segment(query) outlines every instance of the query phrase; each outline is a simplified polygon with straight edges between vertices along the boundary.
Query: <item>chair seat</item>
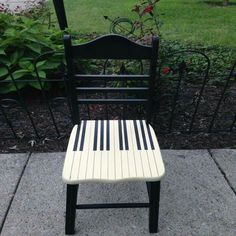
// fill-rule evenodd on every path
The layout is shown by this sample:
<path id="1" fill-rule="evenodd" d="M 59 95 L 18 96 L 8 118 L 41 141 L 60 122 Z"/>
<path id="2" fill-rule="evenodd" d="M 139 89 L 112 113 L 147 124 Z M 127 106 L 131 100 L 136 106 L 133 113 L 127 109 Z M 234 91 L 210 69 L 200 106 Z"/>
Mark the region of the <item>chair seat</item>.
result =
<path id="1" fill-rule="evenodd" d="M 80 125 L 75 125 L 71 133 L 65 159 L 63 171 L 63 181 L 68 184 L 77 184 L 83 182 L 111 182 L 143 180 L 144 181 L 156 181 L 161 179 L 165 172 L 164 166 L 157 139 L 154 131 L 151 125 L 147 124 L 145 120 L 83 120 Z"/>

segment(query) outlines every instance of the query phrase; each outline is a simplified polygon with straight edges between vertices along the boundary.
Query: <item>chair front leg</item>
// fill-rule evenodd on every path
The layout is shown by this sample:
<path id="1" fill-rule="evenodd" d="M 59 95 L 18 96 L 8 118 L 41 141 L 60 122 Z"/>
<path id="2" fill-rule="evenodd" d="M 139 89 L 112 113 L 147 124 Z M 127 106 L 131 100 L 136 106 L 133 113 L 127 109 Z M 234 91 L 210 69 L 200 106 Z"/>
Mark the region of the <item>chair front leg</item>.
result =
<path id="1" fill-rule="evenodd" d="M 66 215 L 65 230 L 65 234 L 74 234 L 75 232 L 74 227 L 75 229 L 75 225 L 76 209 L 77 199 L 78 185 L 69 185 L 68 183 L 67 188 L 66 205 Z"/>
<path id="2" fill-rule="evenodd" d="M 157 233 L 158 231 L 158 227 L 159 209 L 160 191 L 160 181 L 156 181 L 158 182 L 150 182 L 150 188 L 149 197 L 150 201 L 149 214 L 149 232 L 152 233 Z"/>

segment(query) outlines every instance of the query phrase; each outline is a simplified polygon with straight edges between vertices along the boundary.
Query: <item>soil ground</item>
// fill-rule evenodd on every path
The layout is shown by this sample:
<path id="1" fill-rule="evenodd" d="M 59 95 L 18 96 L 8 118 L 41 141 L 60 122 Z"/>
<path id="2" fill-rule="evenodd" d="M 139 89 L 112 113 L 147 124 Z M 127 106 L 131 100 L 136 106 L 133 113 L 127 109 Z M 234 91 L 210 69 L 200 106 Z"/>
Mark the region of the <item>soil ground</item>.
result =
<path id="1" fill-rule="evenodd" d="M 212 120 L 212 116 L 220 98 L 223 88 L 218 88 L 214 86 L 207 86 L 204 91 L 201 100 L 197 114 L 195 118 L 191 132 L 188 132 L 193 115 L 197 100 L 197 96 L 199 93 L 200 85 L 182 85 L 178 98 L 174 112 L 173 105 L 176 98 L 173 91 L 164 91 L 164 93 L 160 98 L 160 106 L 158 112 L 154 111 L 156 115 L 153 125 L 157 134 L 160 145 L 162 149 L 178 149 L 229 148 L 236 148 L 236 132 L 235 123 L 231 133 L 229 130 L 230 126 L 235 118 L 236 102 L 236 85 L 230 87 L 223 98 L 213 126 L 209 134 L 209 125 Z M 37 94 L 36 99 L 31 96 L 26 99 L 26 104 L 40 138 L 37 138 L 31 122 L 25 112 L 18 103 L 7 100 L 1 103 L 7 116 L 11 123 L 18 139 L 15 139 L 11 130 L 7 124 L 2 112 L 0 114 L 0 123 L 1 129 L 0 148 L 1 152 L 20 152 L 31 151 L 46 152 L 65 151 L 72 126 L 70 115 L 66 99 L 61 98 L 50 99 L 50 105 L 61 137 L 58 136 L 47 105 Z M 128 107 L 124 108 L 108 106 L 109 119 L 118 119 L 121 113 L 126 114 L 125 118 L 132 118 L 143 115 L 142 108 Z M 90 107 L 90 119 L 96 119 L 103 118 L 107 111 L 105 106 L 94 105 Z M 88 118 L 88 112 L 87 107 L 81 107 L 81 118 Z M 171 115 L 173 113 L 173 122 L 170 130 Z"/>

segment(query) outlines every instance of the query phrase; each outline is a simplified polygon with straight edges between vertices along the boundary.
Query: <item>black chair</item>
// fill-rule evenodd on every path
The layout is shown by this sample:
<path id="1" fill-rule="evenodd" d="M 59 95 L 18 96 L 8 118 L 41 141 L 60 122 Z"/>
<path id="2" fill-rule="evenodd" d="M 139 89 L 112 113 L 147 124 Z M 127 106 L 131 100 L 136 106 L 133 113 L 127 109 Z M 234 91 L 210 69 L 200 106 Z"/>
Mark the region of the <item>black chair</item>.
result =
<path id="1" fill-rule="evenodd" d="M 66 234 L 73 234 L 74 232 L 76 209 L 119 208 L 132 208 L 149 207 L 149 229 L 150 233 L 155 233 L 158 229 L 159 201 L 160 189 L 160 181 L 163 176 L 165 171 L 158 143 L 153 129 L 149 123 L 153 107 L 154 88 L 156 73 L 156 67 L 158 51 L 158 38 L 153 38 L 152 46 L 146 46 L 138 44 L 118 35 L 109 35 L 103 36 L 91 42 L 79 45 L 72 46 L 71 37 L 67 35 L 64 38 L 65 53 L 67 65 L 67 75 L 69 87 L 69 97 L 72 109 L 72 118 L 74 125 L 70 138 L 66 155 L 63 171 L 63 180 L 67 185 L 66 218 L 66 223 L 65 228 Z M 141 181 L 146 182 L 149 196 L 149 203 L 121 203 L 99 204 L 81 204 L 77 205 L 77 193 L 79 184 L 86 182 L 105 182 L 114 183 L 124 181 Z M 82 74 L 77 74 L 75 67 L 75 62 L 79 59 L 127 59 L 148 60 L 150 63 L 150 73 L 145 75 L 108 75 L 98 74 L 94 75 Z M 79 108 L 84 104 L 116 104 L 132 105 L 141 104 L 145 106 L 147 110 L 146 115 L 146 120 L 80 120 Z M 122 87 L 123 83 L 118 83 L 118 87 L 110 87 L 110 81 L 125 81 L 131 81 L 127 87 Z M 99 86 L 93 87 L 86 85 L 89 81 L 95 81 L 102 82 L 106 81 L 106 86 L 100 87 Z M 107 95 L 99 99 L 96 97 L 100 93 Z M 88 97 L 89 93 L 96 93 L 95 97 Z M 134 86 L 135 82 L 140 85 L 140 81 L 143 81 L 142 86 Z M 87 95 L 81 98 L 77 96 L 84 93 Z M 85 81 L 85 86 L 82 82 L 78 87 L 78 81 Z M 109 98 L 108 94 L 113 94 Z M 139 94 L 143 94 L 140 99 Z M 124 94 L 130 94 L 125 97 Z"/>
<path id="2" fill-rule="evenodd" d="M 68 28 L 68 25 L 65 11 L 64 2 L 63 0 L 53 0 L 54 7 L 57 17 L 60 29 L 62 30 L 66 30 L 64 29 Z"/>

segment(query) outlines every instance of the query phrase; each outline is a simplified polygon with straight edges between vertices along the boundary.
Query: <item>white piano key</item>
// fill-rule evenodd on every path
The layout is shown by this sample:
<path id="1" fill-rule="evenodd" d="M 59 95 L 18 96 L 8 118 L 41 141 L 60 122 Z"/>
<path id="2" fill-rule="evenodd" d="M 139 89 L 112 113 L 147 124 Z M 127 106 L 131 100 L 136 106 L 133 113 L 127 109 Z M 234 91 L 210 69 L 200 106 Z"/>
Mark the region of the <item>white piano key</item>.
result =
<path id="1" fill-rule="evenodd" d="M 148 149 L 146 150 L 147 156 L 149 163 L 151 174 L 153 176 L 157 176 L 159 175 L 157 169 L 154 153 L 154 151 L 152 149 L 150 140 L 148 134 L 147 125 L 150 125 L 145 123 L 147 122 L 144 119 L 143 121 L 142 120 L 143 124 L 143 125 L 146 138 L 147 146 Z"/>
<path id="2" fill-rule="evenodd" d="M 94 163 L 93 178 L 97 180 L 100 180 L 101 178 L 101 164 L 102 166 L 101 160 L 102 154 L 100 149 L 101 137 L 100 139 L 101 135 L 101 120 L 99 120 L 98 123 L 98 132 L 97 147 L 98 147 L 96 151 L 94 151 Z"/>
<path id="3" fill-rule="evenodd" d="M 122 138 L 123 146 L 123 150 L 120 150 L 121 154 L 121 161 L 122 167 L 121 165 L 122 170 L 122 174 L 123 178 L 127 178 L 127 180 L 130 176 L 129 169 L 129 164 L 128 157 L 129 159 L 128 152 L 129 151 L 125 150 L 125 137 L 124 135 L 125 131 L 124 124 L 124 120 L 121 121 Z"/>
<path id="4" fill-rule="evenodd" d="M 107 151 L 108 157 L 108 177 L 110 180 L 114 180 L 116 179 L 115 164 L 115 156 L 116 152 L 115 145 L 115 124 L 113 124 L 117 121 L 109 121 L 110 123 L 110 149 L 111 150 Z"/>
<path id="5" fill-rule="evenodd" d="M 143 166 L 140 154 L 140 150 L 137 149 L 136 134 L 135 135 L 134 121 L 130 122 L 130 129 L 129 138 L 133 141 L 129 143 L 132 145 L 133 156 L 136 168 L 136 174 L 137 178 L 142 178 L 144 177 Z"/>
<path id="6" fill-rule="evenodd" d="M 144 175 L 144 177 L 149 176 L 151 176 L 150 165 L 147 154 L 146 150 L 144 148 L 144 144 L 143 137 L 141 129 L 141 127 L 140 122 L 142 121 L 138 121 L 137 123 L 139 136 L 141 145 L 141 150 L 139 150 L 139 153 L 141 158 L 142 164 Z"/>
<path id="7" fill-rule="evenodd" d="M 81 141 L 83 131 L 82 133 L 82 131 L 84 127 L 85 123 L 84 121 L 81 121 L 81 128 L 79 136 L 77 150 L 75 151 L 73 164 L 71 172 L 71 181 L 75 181 L 76 180 L 78 175 L 78 171 L 80 163 L 82 153 L 83 152 L 79 150 L 79 145 Z M 85 134 L 86 136 L 86 133 Z"/>
<path id="8" fill-rule="evenodd" d="M 93 149 L 93 145 L 94 144 L 92 144 L 90 148 L 90 149 L 87 162 L 86 177 L 86 179 L 92 179 L 93 177 L 94 161 L 94 153 L 95 151 Z M 97 121 L 93 120 L 95 121 L 91 121 L 91 128 L 92 132 L 91 136 L 92 142 L 93 143 L 94 143 L 95 127 L 95 122 Z"/>
<path id="9" fill-rule="evenodd" d="M 103 135 L 103 149 L 105 150 L 101 151 L 101 164 L 102 162 L 101 171 L 101 179 L 107 179 L 108 177 L 108 151 L 106 149 L 106 141 L 107 133 L 106 135 L 107 127 L 107 121 L 105 120 L 104 119 Z"/>
<path id="10" fill-rule="evenodd" d="M 115 154 L 114 152 L 115 158 L 116 175 L 116 180 L 121 179 L 122 179 L 123 175 L 122 170 L 122 161 L 120 148 L 119 141 L 119 136 L 118 121 L 114 121 L 113 126 L 114 124 L 114 133 L 115 138 L 114 142 L 115 148 Z"/>
<path id="11" fill-rule="evenodd" d="M 91 155 L 92 151 L 93 144 L 94 138 L 93 140 L 94 130 L 94 121 L 87 121 L 86 132 L 84 143 L 84 147 L 82 153 L 79 167 L 78 172 L 78 174 L 77 178 L 81 180 L 86 180 L 86 176 L 87 168 L 89 168 L 88 165 L 89 156 Z"/>
<path id="12" fill-rule="evenodd" d="M 136 160 L 135 162 L 136 157 L 135 154 L 135 150 L 133 149 L 137 149 L 133 144 L 132 136 L 132 132 L 134 132 L 133 126 L 133 122 L 129 120 L 126 121 L 127 125 L 127 130 L 128 140 L 129 148 L 127 152 L 128 162 L 130 177 L 130 178 L 134 178 L 137 177 Z"/>
<path id="13" fill-rule="evenodd" d="M 164 163 L 163 162 L 161 153 L 159 145 L 157 140 L 156 135 L 152 127 L 150 125 L 150 130 L 153 140 L 155 150 L 153 150 L 153 155 L 155 156 L 155 160 L 158 172 L 158 177 L 161 178 L 165 173 Z"/>
<path id="14" fill-rule="evenodd" d="M 75 151 L 73 151 L 75 138 L 76 137 L 77 129 L 80 127 L 77 125 L 75 125 L 72 130 L 69 141 L 65 158 L 65 164 L 64 162 L 63 172 L 62 176 L 64 180 L 66 179 L 70 179 L 72 167 L 73 165 Z"/>

